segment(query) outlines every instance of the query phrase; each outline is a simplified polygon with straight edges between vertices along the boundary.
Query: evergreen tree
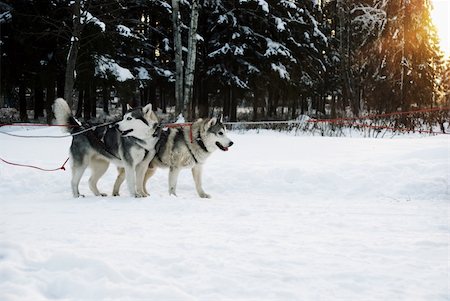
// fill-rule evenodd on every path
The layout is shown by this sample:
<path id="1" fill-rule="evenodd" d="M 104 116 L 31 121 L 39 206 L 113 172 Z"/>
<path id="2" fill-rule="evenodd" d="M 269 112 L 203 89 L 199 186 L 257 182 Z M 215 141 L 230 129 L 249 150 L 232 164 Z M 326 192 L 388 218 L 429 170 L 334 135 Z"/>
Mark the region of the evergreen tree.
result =
<path id="1" fill-rule="evenodd" d="M 441 61 L 439 52 L 437 35 L 430 17 L 430 3 L 426 0 L 403 1 L 389 1 L 385 7 L 388 17 L 388 21 L 381 37 L 374 44 L 370 53 L 375 58 L 377 63 L 370 66 L 372 79 L 369 83 L 370 87 L 367 97 L 373 107 L 381 111 L 395 111 L 399 109 L 406 111 L 414 107 L 425 107 L 431 105 L 436 86 L 437 68 Z"/>

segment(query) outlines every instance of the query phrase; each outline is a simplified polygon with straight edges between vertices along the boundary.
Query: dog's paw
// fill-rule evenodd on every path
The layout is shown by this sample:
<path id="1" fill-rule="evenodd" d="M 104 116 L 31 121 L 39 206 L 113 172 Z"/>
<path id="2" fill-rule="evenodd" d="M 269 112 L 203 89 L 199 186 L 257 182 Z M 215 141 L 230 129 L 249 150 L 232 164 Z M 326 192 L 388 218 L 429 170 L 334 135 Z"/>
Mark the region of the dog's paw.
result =
<path id="1" fill-rule="evenodd" d="M 202 198 L 211 198 L 211 195 L 208 194 L 204 192 L 202 193 L 201 193 L 198 195 Z"/>
<path id="2" fill-rule="evenodd" d="M 85 196 L 86 195 L 78 194 L 77 195 L 73 195 L 74 198 L 80 198 L 80 197 L 84 198 Z"/>
<path id="3" fill-rule="evenodd" d="M 117 192 L 113 192 L 112 195 L 113 196 L 119 196 L 121 195 Z"/>
<path id="4" fill-rule="evenodd" d="M 140 195 L 140 197 L 148 197 L 149 195 L 147 192 L 143 191 L 138 191 L 140 192 L 136 193 Z"/>
<path id="5" fill-rule="evenodd" d="M 169 194 L 170 196 L 174 196 L 177 197 L 177 195 L 175 189 L 176 188 L 170 188 L 169 190 Z"/>

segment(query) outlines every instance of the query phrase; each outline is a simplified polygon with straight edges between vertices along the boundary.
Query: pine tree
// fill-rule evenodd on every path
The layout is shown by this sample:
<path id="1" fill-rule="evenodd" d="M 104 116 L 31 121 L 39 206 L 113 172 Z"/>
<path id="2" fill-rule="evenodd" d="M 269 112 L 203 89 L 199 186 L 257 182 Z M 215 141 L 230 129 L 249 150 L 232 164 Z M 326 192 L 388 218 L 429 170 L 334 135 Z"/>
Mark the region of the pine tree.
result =
<path id="1" fill-rule="evenodd" d="M 371 87 L 368 97 L 374 106 L 381 111 L 394 111 L 398 109 L 406 111 L 414 107 L 425 107 L 431 105 L 436 88 L 437 66 L 441 60 L 437 42 L 437 36 L 430 17 L 430 3 L 426 0 L 390 1 L 386 6 L 388 17 L 386 28 L 370 54 L 375 56 L 377 64 L 370 70 L 372 75 Z"/>
<path id="2" fill-rule="evenodd" d="M 271 93 L 285 91 L 290 87 L 294 90 L 311 90 L 320 78 L 320 73 L 325 71 L 324 59 L 321 50 L 328 42 L 320 30 L 317 21 L 312 14 L 313 1 L 299 2 L 285 1 L 247 1 L 243 2 L 227 1 L 215 1 L 211 3 L 210 31 L 212 32 L 211 38 L 208 42 L 209 76 L 216 77 L 229 91 L 230 96 L 236 89 L 253 91 L 254 118 L 257 107 L 262 103 L 266 112 L 274 115 L 281 95 Z M 225 110 L 225 114 L 235 118 L 235 108 L 236 102 L 231 95 L 231 101 L 226 100 L 231 106 L 230 114 Z M 289 95 L 283 95 L 285 99 Z"/>

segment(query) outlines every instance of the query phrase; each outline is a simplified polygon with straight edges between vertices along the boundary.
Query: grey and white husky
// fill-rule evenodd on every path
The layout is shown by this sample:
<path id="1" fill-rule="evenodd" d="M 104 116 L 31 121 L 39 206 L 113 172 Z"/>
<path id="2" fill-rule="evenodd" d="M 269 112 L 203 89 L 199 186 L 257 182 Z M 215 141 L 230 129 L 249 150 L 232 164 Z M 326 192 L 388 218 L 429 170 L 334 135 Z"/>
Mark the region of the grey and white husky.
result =
<path id="1" fill-rule="evenodd" d="M 109 167 L 110 162 L 125 169 L 128 188 L 132 196 L 139 197 L 147 196 L 143 188 L 144 177 L 149 165 L 155 154 L 155 147 L 160 132 L 156 116 L 152 111 L 152 106 L 150 104 L 142 108 L 131 109 L 124 115 L 122 120 L 107 126 L 102 126 L 95 129 L 74 135 L 70 149 L 70 155 L 72 166 L 72 177 L 71 184 L 73 196 L 77 197 L 81 196 L 79 190 L 79 183 L 84 172 L 88 166 L 92 169 L 89 184 L 90 190 L 97 196 L 106 196 L 106 194 L 99 191 L 97 187 L 97 182 Z M 55 102 L 53 108 L 57 123 L 67 125 L 67 131 L 74 134 L 90 127 L 90 124 L 81 124 L 73 115 L 66 101 L 59 97 Z"/>
<path id="2" fill-rule="evenodd" d="M 215 150 L 219 149 L 226 152 L 233 143 L 226 135 L 226 129 L 222 122 L 222 116 L 218 118 L 205 119 L 199 119 L 192 124 L 191 127 L 169 128 L 162 132 L 159 140 L 156 146 L 156 154 L 152 161 L 145 175 L 144 184 L 144 192 L 147 181 L 155 172 L 158 167 L 169 168 L 169 195 L 176 195 L 176 189 L 179 172 L 183 169 L 187 168 L 191 168 L 193 177 L 198 195 L 202 198 L 211 198 L 203 189 L 202 184 L 202 169 L 207 159 Z M 121 184 L 124 180 L 124 171 L 119 169 L 119 174 L 114 185 L 113 194 L 118 193 Z"/>

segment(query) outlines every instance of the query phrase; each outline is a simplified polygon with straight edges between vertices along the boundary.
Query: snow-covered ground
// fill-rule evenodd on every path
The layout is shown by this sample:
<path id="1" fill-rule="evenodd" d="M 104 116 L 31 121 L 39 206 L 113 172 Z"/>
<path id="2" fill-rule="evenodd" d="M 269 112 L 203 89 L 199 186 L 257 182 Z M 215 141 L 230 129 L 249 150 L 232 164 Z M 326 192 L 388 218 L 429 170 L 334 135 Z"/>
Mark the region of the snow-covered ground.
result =
<path id="1" fill-rule="evenodd" d="M 207 200 L 197 198 L 189 170 L 180 175 L 177 197 L 169 197 L 167 191 L 167 170 L 159 170 L 148 186 L 151 196 L 144 199 L 129 198 L 123 185 L 122 197 L 93 197 L 87 186 L 87 174 L 79 187 L 87 198 L 72 199 L 69 185 L 70 171 L 46 172 L 0 164 L 0 301 L 74 300 L 78 301 L 119 300 L 156 300 L 160 301 L 209 300 L 275 301 L 280 300 L 364 300 L 417 300 L 430 301 L 449 300 L 449 227 L 450 136 L 381 139 L 302 137 L 266 132 L 229 135 L 236 142 L 229 152 L 215 152 L 205 168 L 204 187 L 214 198 Z M 0 158 L 50 168 L 58 167 L 66 158 L 70 139 L 23 139 L 0 135 Z M 100 183 L 101 190 L 111 192 L 116 170 L 111 167 Z M 61 135 L 59 129 L 39 129 L 25 133 Z"/>

